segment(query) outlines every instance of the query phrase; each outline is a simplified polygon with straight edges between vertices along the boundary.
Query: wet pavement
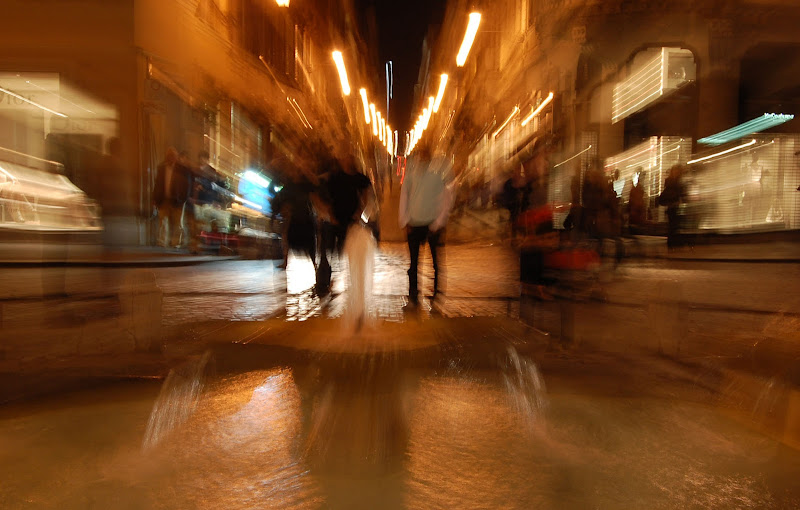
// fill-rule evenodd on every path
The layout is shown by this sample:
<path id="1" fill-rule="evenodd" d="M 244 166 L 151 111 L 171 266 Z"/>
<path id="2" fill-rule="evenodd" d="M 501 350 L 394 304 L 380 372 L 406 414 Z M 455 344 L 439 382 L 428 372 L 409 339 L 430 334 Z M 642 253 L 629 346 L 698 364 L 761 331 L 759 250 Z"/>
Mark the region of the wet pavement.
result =
<path id="1" fill-rule="evenodd" d="M 275 262 L 237 260 L 191 266 L 138 269 L 107 267 L 3 268 L 3 332 L 23 332 L 35 346 L 37 330 L 55 332 L 43 341 L 52 343 L 67 330 L 103 337 L 104 317 L 122 313 L 118 293 L 154 283 L 163 299 L 160 314 L 165 341 L 161 355 L 134 353 L 32 361 L 28 366 L 53 372 L 70 369 L 90 382 L 0 406 L 0 508 L 795 508 L 800 506 L 800 450 L 791 447 L 796 384 L 790 383 L 797 355 L 799 265 L 629 258 L 620 268 L 576 276 L 577 287 L 557 301 L 535 301 L 520 295 L 516 252 L 502 243 L 449 244 L 446 249 L 446 298 L 439 314 L 426 305 L 412 314 L 404 310 L 408 260 L 404 243 L 381 243 L 376 260 L 372 316 L 359 330 L 347 319 L 344 267 L 334 262 L 334 298 L 321 300 L 312 293 L 313 271 L 309 261 L 291 258 L 287 270 L 276 269 Z M 676 326 L 684 347 L 666 358 L 640 348 Z M 725 374 L 728 358 L 769 370 L 749 383 Z M 562 338 L 564 303 L 571 307 L 574 322 L 570 343 Z M 430 294 L 433 275 L 428 254 L 423 257 L 422 293 Z"/>
<path id="2" fill-rule="evenodd" d="M 352 335 L 339 320 L 312 319 L 297 324 L 308 343 L 286 348 L 286 329 L 266 332 L 244 344 L 214 343 L 205 353 L 174 369 L 165 381 L 139 381 L 62 394 L 58 398 L 8 405 L 0 410 L 0 505 L 4 508 L 365 508 L 794 508 L 800 505 L 800 453 L 743 425 L 722 403 L 718 389 L 686 368 L 656 358 L 548 351 L 546 339 L 506 319 L 435 319 L 407 329 L 400 324 L 391 331 L 392 347 L 374 351 L 366 349 L 372 330 Z M 316 349 L 337 339 L 336 349 Z M 426 342 L 419 342 L 422 331 L 430 333 Z"/>

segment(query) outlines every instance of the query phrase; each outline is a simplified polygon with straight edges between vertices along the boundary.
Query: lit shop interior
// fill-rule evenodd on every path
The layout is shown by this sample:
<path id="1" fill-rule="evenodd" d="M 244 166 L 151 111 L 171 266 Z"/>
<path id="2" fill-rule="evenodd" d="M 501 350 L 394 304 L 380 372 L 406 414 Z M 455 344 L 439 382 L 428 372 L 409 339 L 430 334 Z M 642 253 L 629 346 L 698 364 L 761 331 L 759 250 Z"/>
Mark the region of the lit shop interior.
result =
<path id="1" fill-rule="evenodd" d="M 0 73 L 0 206 L 0 228 L 7 230 L 60 230 L 92 232 L 102 230 L 100 211 L 96 199 L 104 190 L 104 176 L 113 179 L 105 167 L 111 164 L 104 155 L 115 146 L 118 132 L 118 115 L 115 108 L 64 82 L 55 73 Z"/>

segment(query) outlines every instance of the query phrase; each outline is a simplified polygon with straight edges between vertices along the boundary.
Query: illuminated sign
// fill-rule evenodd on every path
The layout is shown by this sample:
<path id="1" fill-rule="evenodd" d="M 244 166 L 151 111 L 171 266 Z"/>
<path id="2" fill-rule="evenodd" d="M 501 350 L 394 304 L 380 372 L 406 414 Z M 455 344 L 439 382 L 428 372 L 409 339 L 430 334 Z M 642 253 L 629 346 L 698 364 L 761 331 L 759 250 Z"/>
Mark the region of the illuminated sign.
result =
<path id="1" fill-rule="evenodd" d="M 724 144 L 763 130 L 771 128 L 789 121 L 793 119 L 795 115 L 787 114 L 778 114 L 767 113 L 757 118 L 716 134 L 698 140 L 698 143 L 711 146 L 715 146 Z"/>
<path id="2" fill-rule="evenodd" d="M 694 80 L 696 68 L 691 50 L 663 47 L 654 57 L 637 66 L 625 80 L 615 85 L 613 93 L 612 108 L 612 123 L 615 123 L 643 109 L 665 95 Z"/>

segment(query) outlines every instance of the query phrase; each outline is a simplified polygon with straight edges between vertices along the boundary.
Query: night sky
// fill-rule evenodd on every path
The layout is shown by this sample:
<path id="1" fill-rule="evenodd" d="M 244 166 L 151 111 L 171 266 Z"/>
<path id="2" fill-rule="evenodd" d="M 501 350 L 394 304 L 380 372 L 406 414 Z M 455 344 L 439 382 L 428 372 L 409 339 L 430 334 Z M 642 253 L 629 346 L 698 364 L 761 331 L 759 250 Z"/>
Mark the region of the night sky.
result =
<path id="1" fill-rule="evenodd" d="M 421 57 L 422 43 L 430 24 L 441 24 L 446 2 L 445 0 L 357 0 L 357 4 L 365 8 L 371 6 L 374 10 L 378 29 L 379 55 L 381 63 L 380 75 L 385 77 L 384 63 L 389 60 L 393 61 L 394 81 L 394 93 L 388 122 L 399 131 L 408 129 L 410 122 L 414 89 L 418 74 Z M 385 97 L 381 102 L 382 106 L 381 110 L 385 110 Z M 384 78 L 380 83 L 386 83 Z"/>

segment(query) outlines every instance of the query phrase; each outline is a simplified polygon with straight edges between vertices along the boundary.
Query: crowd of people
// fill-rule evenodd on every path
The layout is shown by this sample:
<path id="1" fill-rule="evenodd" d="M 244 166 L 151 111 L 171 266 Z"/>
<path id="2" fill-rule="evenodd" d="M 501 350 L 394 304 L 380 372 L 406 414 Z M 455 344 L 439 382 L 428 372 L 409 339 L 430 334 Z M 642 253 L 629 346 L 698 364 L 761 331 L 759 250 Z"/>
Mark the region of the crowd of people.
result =
<path id="1" fill-rule="evenodd" d="M 361 248 L 357 246 L 347 250 L 348 240 L 356 232 L 368 231 L 373 239 L 381 238 L 377 220 L 378 197 L 369 178 L 357 168 L 356 160 L 351 154 L 324 158 L 319 173 L 296 170 L 286 173 L 291 179 L 272 200 L 273 212 L 283 219 L 284 258 L 281 267 L 286 267 L 291 252 L 307 257 L 314 265 L 316 275 L 315 294 L 322 298 L 330 294 L 332 273 L 331 263 L 332 257 L 341 258 L 346 250 L 351 259 Z M 452 204 L 452 167 L 447 158 L 432 155 L 430 147 L 422 146 L 416 152 L 402 183 L 398 215 L 401 228 L 406 228 L 411 263 L 409 270 L 409 307 L 416 307 L 419 302 L 418 267 L 420 247 L 427 243 L 431 250 L 434 268 L 434 303 L 438 303 L 443 288 L 442 259 L 443 232 Z M 351 287 L 354 277 L 365 277 L 351 274 Z"/>

